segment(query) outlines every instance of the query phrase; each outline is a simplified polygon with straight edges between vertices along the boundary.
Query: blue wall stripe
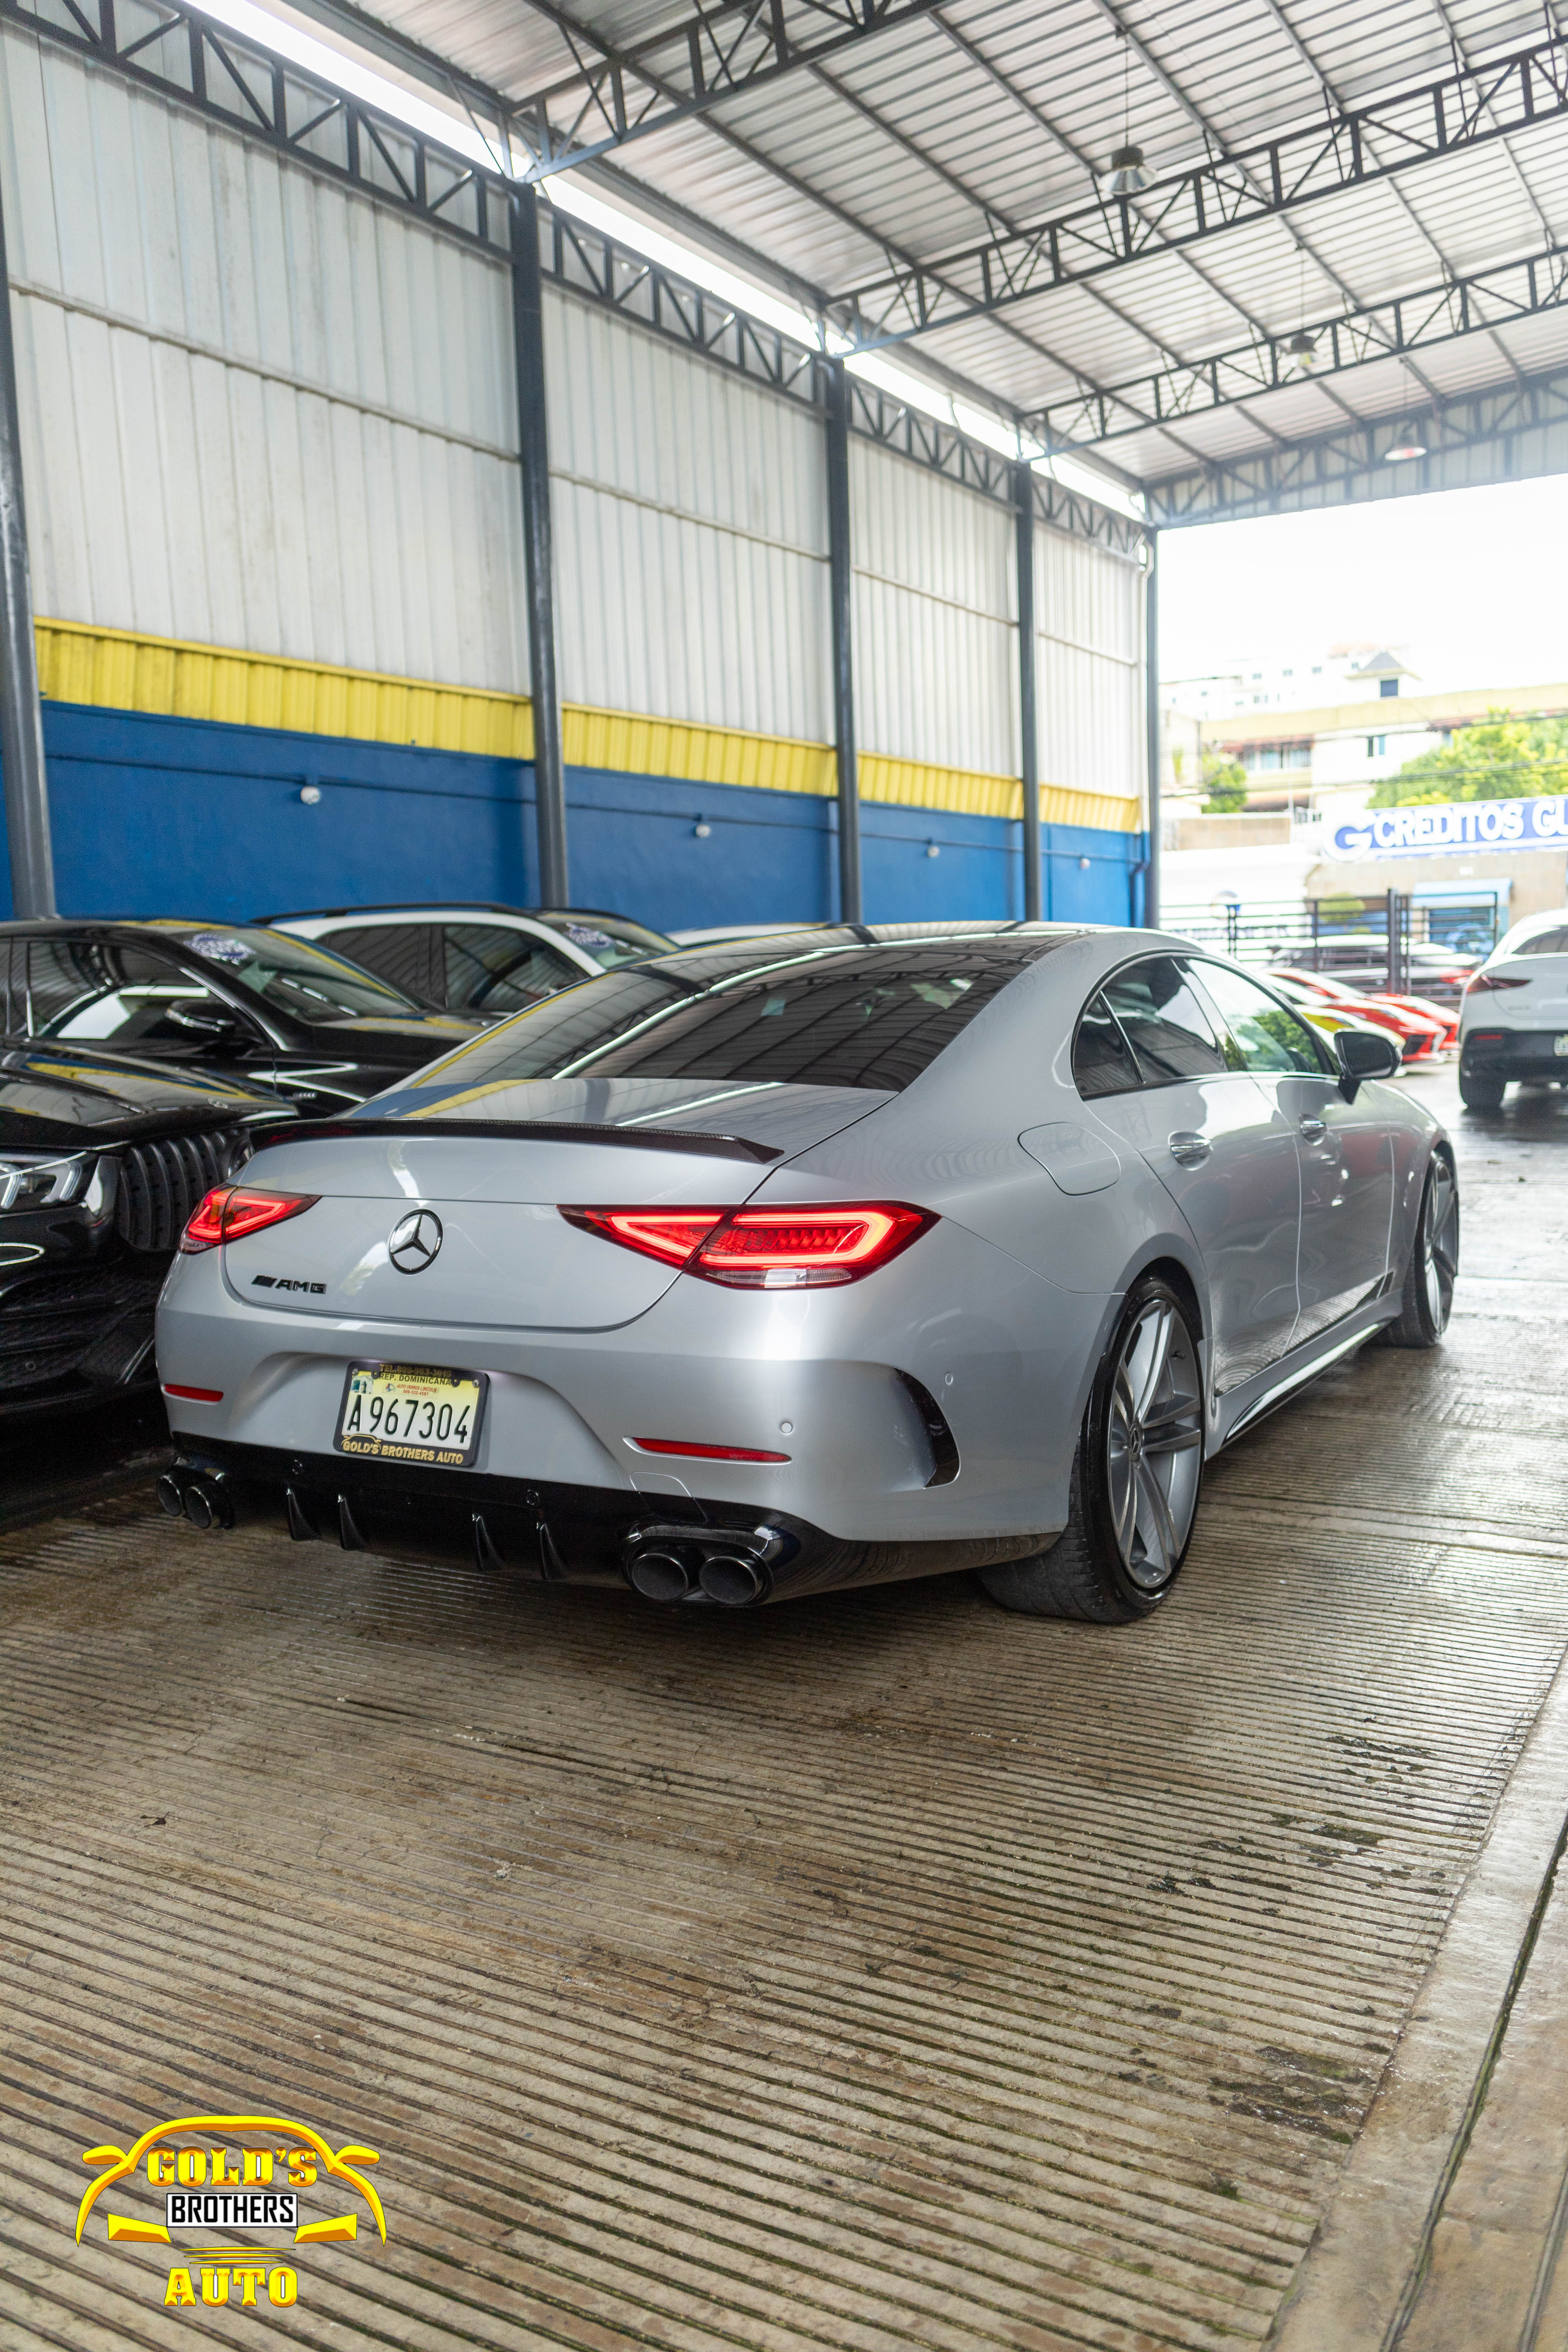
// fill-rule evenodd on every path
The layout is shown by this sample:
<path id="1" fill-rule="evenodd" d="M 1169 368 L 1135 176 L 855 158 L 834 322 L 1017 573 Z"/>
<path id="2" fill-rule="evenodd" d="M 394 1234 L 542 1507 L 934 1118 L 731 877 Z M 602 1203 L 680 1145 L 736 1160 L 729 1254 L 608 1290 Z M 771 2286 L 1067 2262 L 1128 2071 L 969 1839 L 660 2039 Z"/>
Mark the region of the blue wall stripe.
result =
<path id="1" fill-rule="evenodd" d="M 207 916 L 233 920 L 261 912 L 377 900 L 453 898 L 531 903 L 535 887 L 531 767 L 513 761 L 46 701 L 45 725 L 59 905 L 63 913 Z M 628 913 L 663 929 L 832 916 L 835 805 L 818 797 L 572 767 L 567 772 L 573 898 L 577 904 Z M 867 917 L 873 920 L 1022 916 L 1022 825 L 1006 820 L 868 802 L 863 812 Z M 1058 918 L 1121 924 L 1140 919 L 1144 837 L 1083 827 L 1045 826 L 1045 911 Z M 0 876 L 0 904 L 10 913 L 8 876 Z M 321 793 L 315 806 L 300 799 L 307 784 Z"/>

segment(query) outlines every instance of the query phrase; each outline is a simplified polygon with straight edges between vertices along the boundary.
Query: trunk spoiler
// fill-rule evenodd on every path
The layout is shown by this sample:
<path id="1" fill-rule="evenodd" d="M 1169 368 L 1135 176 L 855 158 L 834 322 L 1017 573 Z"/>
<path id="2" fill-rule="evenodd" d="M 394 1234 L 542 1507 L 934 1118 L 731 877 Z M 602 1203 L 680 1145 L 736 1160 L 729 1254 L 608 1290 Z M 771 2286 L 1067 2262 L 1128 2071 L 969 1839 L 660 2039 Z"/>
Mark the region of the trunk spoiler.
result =
<path id="1" fill-rule="evenodd" d="M 370 1137 L 426 1138 L 443 1136 L 505 1140 L 552 1140 L 668 1150 L 705 1157 L 725 1157 L 765 1165 L 785 1157 L 784 1150 L 727 1134 L 547 1120 L 518 1121 L 404 1117 L 355 1118 L 314 1122 L 306 1120 L 255 1139 L 257 1153 L 277 1143 Z"/>

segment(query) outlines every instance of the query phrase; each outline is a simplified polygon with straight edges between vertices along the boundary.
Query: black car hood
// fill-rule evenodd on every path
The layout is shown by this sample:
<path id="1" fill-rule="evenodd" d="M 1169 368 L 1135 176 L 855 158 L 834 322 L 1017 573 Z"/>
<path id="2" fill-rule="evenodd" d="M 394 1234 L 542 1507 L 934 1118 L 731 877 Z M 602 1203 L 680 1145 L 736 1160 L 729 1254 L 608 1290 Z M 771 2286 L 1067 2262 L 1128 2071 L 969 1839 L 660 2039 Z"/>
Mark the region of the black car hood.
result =
<path id="1" fill-rule="evenodd" d="M 0 1041 L 0 1150 L 68 1150 L 135 1139 L 142 1135 L 292 1118 L 292 1107 L 268 1090 L 213 1078 L 196 1071 L 121 1056 L 69 1041 Z"/>
<path id="2" fill-rule="evenodd" d="M 358 1059 L 421 1067 L 479 1034 L 486 1024 L 435 1012 L 401 1019 L 390 1016 L 346 1015 L 335 1021 L 310 1024 L 308 1034 L 311 1046 Z"/>

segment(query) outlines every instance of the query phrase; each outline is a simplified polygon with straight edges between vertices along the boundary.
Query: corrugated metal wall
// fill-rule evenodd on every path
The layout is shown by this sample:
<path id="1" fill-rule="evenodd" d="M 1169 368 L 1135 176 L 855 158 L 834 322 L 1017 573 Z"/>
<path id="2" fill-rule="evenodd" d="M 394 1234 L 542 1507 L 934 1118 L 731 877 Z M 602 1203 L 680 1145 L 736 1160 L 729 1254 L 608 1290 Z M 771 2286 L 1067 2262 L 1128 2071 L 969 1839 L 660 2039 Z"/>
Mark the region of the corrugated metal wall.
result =
<path id="1" fill-rule="evenodd" d="M 515 694 L 527 687 L 509 283 L 505 268 L 27 34 L 4 29 L 0 130 L 18 338 L 36 608 L 43 616 Z M 823 437 L 818 416 L 581 302 L 547 294 L 562 692 L 570 702 L 820 744 L 832 734 Z M 984 499 L 858 437 L 851 445 L 858 740 L 866 752 L 982 777 L 1018 773 L 1012 517 Z M 1140 575 L 1126 561 L 1041 530 L 1038 587 L 1042 781 L 1078 791 L 1131 796 L 1141 788 Z"/>
<path id="2" fill-rule="evenodd" d="M 508 281 L 502 270 L 395 215 L 9 26 L 4 33 L 7 229 L 16 301 L 36 608 L 46 614 L 470 685 L 517 688 L 526 683 L 515 444 Z"/>
<path id="3" fill-rule="evenodd" d="M 1001 775 L 1019 773 L 1012 519 L 1005 510 L 866 441 L 851 442 L 851 533 L 854 551 L 857 727 L 861 746 L 894 756 Z"/>
<path id="4" fill-rule="evenodd" d="M 558 553 L 558 639 L 563 696 L 572 701 L 821 741 L 830 733 L 825 466 L 821 425 L 813 414 L 570 298 L 547 292 L 546 316 L 553 515 Z"/>
<path id="5" fill-rule="evenodd" d="M 1042 782 L 1072 789 L 1137 795 L 1142 790 L 1145 762 L 1142 649 L 1143 578 L 1137 566 L 1053 530 L 1036 531 L 1036 604 L 1037 635 L 1038 764 Z"/>

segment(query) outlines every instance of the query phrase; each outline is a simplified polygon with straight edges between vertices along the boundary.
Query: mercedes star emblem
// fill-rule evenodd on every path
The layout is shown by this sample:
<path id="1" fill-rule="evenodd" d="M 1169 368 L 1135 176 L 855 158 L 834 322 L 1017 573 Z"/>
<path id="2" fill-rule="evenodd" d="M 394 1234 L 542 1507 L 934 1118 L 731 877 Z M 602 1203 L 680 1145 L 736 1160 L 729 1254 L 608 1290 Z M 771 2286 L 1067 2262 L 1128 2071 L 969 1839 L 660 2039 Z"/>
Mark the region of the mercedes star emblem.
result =
<path id="1" fill-rule="evenodd" d="M 442 1246 L 443 1228 L 439 1217 L 432 1211 L 422 1210 L 406 1214 L 393 1230 L 387 1243 L 392 1265 L 405 1274 L 416 1274 L 430 1265 Z"/>

